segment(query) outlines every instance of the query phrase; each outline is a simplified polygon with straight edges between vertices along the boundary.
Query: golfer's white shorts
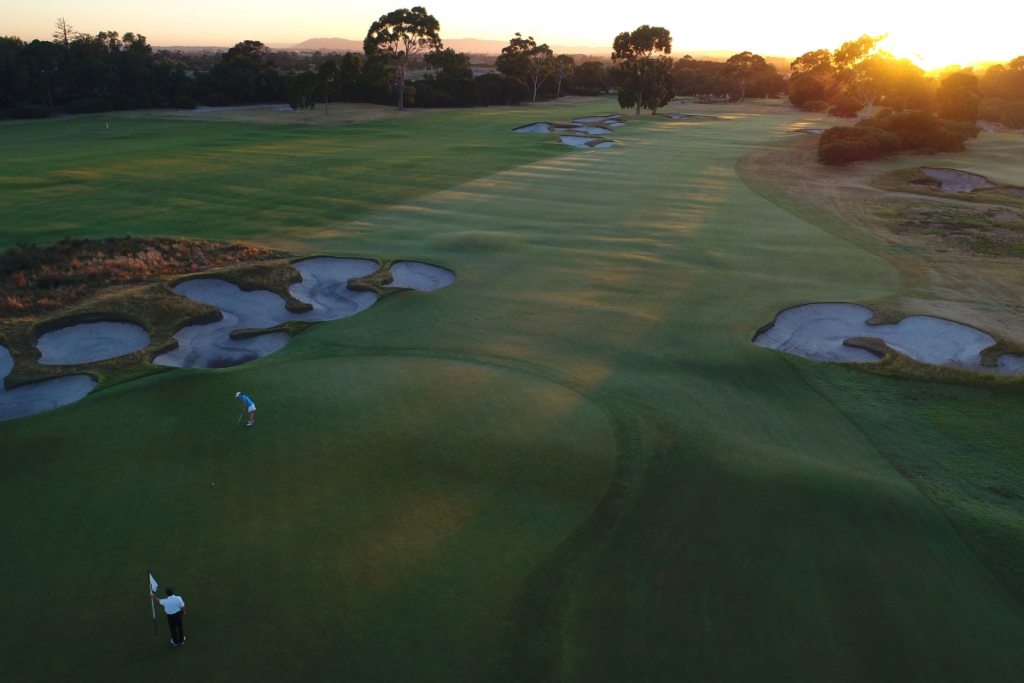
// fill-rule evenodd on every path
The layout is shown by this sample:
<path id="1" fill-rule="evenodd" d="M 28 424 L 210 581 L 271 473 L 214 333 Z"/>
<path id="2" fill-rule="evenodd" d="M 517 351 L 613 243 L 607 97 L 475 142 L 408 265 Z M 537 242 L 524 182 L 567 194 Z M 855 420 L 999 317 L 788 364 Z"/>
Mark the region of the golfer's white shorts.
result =
<path id="1" fill-rule="evenodd" d="M 255 410 L 256 409 L 254 403 L 250 408 L 249 406 L 248 412 L 254 412 Z"/>

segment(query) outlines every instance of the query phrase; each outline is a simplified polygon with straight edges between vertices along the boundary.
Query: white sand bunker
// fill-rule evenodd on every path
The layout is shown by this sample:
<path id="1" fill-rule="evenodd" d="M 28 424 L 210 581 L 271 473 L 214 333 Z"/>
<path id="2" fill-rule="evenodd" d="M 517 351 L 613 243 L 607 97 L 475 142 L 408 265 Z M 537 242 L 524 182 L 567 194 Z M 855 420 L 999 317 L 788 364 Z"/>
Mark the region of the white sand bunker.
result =
<path id="1" fill-rule="evenodd" d="M 42 412 L 77 401 L 90 393 L 97 383 L 93 378 L 83 375 L 57 378 L 23 386 L 10 390 L 4 388 L 3 380 L 10 373 L 14 366 L 13 358 L 6 347 L 0 346 L 0 421 L 12 419 Z"/>
<path id="2" fill-rule="evenodd" d="M 416 262 L 400 262 L 391 266 L 390 271 L 393 277 L 393 282 L 386 287 L 402 287 L 422 291 L 432 291 L 446 287 L 454 283 L 456 278 L 455 274 L 449 270 L 428 264 Z"/>
<path id="3" fill-rule="evenodd" d="M 799 134 L 808 134 L 819 135 L 823 133 L 825 129 L 795 129 L 787 131 L 788 133 Z"/>
<path id="4" fill-rule="evenodd" d="M 573 123 L 583 124 L 597 122 L 603 122 L 615 119 L 621 119 L 623 115 L 619 114 L 614 115 L 581 117 L 573 120 Z"/>
<path id="5" fill-rule="evenodd" d="M 513 132 L 522 133 L 545 133 L 550 132 L 551 126 L 549 123 L 540 122 L 513 129 Z"/>
<path id="6" fill-rule="evenodd" d="M 118 357 L 144 348 L 151 343 L 151 338 L 144 328 L 136 324 L 123 322 L 87 322 L 67 327 L 44 334 L 37 339 L 36 345 L 41 352 L 40 364 L 59 365 L 88 363 Z"/>
<path id="7" fill-rule="evenodd" d="M 578 132 L 597 135 L 606 134 L 610 132 L 607 128 L 602 127 L 590 126 L 579 126 L 572 129 Z"/>
<path id="8" fill-rule="evenodd" d="M 591 138 L 579 136 L 560 136 L 560 142 L 571 146 L 578 147 L 603 148 L 614 146 L 617 142 L 613 141 L 606 141 L 598 142 L 595 144 L 587 144 L 590 143 L 595 142 L 596 138 Z"/>
<path id="9" fill-rule="evenodd" d="M 955 193 L 960 192 L 971 192 L 976 189 L 986 187 L 995 187 L 996 185 L 983 176 L 953 169 L 931 168 L 922 168 L 923 172 L 930 177 L 942 181 L 941 190 L 945 192 Z"/>
<path id="10" fill-rule="evenodd" d="M 627 125 L 623 122 L 605 122 L 611 127 L 617 127 Z"/>
<path id="11" fill-rule="evenodd" d="M 224 319 L 211 324 L 187 326 L 177 333 L 178 348 L 154 358 L 155 364 L 185 367 L 222 368 L 246 363 L 283 348 L 290 339 L 288 333 L 278 332 L 242 339 L 232 339 L 229 334 L 236 329 L 266 329 L 291 320 L 320 321 L 343 318 L 366 309 L 376 301 L 376 293 L 350 290 L 346 284 L 349 279 L 365 276 L 378 269 L 376 262 L 360 259 L 324 258 L 307 259 L 294 264 L 304 279 L 288 288 L 294 297 L 313 306 L 313 310 L 301 313 L 292 313 L 286 309 L 284 299 L 269 291 L 245 292 L 233 284 L 221 280 L 205 279 L 187 281 L 173 288 L 176 293 L 219 307 Z"/>
<path id="12" fill-rule="evenodd" d="M 980 352 L 994 343 L 994 338 L 969 326 L 927 316 L 909 317 L 894 325 L 866 325 L 873 313 L 865 307 L 853 304 L 810 304 L 785 310 L 778 315 L 773 323 L 760 331 L 753 340 L 755 344 L 816 360 L 836 362 L 873 362 L 879 359 L 869 351 L 844 345 L 845 340 L 855 337 L 880 338 L 891 348 L 921 362 L 987 372 L 995 371 L 1004 374 L 1021 374 L 1024 370 L 1024 358 L 1002 356 L 998 368 L 988 368 L 981 365 Z"/>

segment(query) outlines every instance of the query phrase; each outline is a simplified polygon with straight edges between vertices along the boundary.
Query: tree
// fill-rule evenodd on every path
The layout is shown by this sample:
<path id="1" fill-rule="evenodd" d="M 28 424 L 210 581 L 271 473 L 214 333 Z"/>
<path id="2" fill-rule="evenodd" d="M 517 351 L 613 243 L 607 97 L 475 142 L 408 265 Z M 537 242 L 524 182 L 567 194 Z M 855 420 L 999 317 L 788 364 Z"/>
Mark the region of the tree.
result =
<path id="1" fill-rule="evenodd" d="M 606 70 L 603 63 L 596 61 L 587 61 L 575 68 L 573 77 L 575 85 L 582 88 L 607 90 L 606 75 Z"/>
<path id="2" fill-rule="evenodd" d="M 246 40 L 238 43 L 227 51 L 223 56 L 222 60 L 229 63 L 235 56 L 242 56 L 250 59 L 255 63 L 260 63 L 267 56 L 271 53 L 271 48 L 258 41 L 250 40 Z"/>
<path id="3" fill-rule="evenodd" d="M 510 77 L 528 79 L 533 83 L 533 98 L 535 102 L 539 87 L 555 69 L 553 51 L 545 44 L 538 45 L 532 36 L 524 39 L 518 31 L 511 40 L 509 45 L 502 49 L 501 53 L 496 59 L 495 64 L 500 73 Z"/>
<path id="4" fill-rule="evenodd" d="M 1008 66 L 1010 70 L 1017 71 L 1024 71 L 1024 55 L 1016 57 L 1009 62 Z"/>
<path id="5" fill-rule="evenodd" d="M 944 79 L 935 93 L 938 115 L 942 118 L 954 121 L 965 121 L 976 122 L 979 114 L 979 106 L 982 99 L 976 75 L 964 72 L 959 72 L 951 75 Z"/>
<path id="6" fill-rule="evenodd" d="M 719 79 L 731 87 L 739 90 L 741 102 L 745 97 L 746 91 L 752 83 L 764 83 L 777 74 L 775 67 L 767 63 L 762 56 L 746 51 L 730 57 L 718 75 Z"/>
<path id="7" fill-rule="evenodd" d="M 336 93 L 341 81 L 339 77 L 339 70 L 336 64 L 333 60 L 328 60 L 320 64 L 317 71 L 317 93 L 322 99 L 325 105 L 325 115 L 329 115 L 329 102 L 332 95 Z"/>
<path id="8" fill-rule="evenodd" d="M 315 107 L 314 99 L 318 84 L 317 74 L 310 71 L 305 71 L 295 75 L 291 80 L 289 91 L 290 104 L 294 110 L 311 108 Z"/>
<path id="9" fill-rule="evenodd" d="M 436 18 L 428 14 L 423 6 L 410 9 L 399 9 L 381 17 L 371 25 L 364 42 L 364 52 L 367 57 L 379 55 L 384 56 L 397 67 L 398 75 L 398 110 L 404 110 L 405 80 L 406 66 L 410 58 L 426 50 L 440 50 L 443 46 L 439 35 L 440 25 Z"/>
<path id="10" fill-rule="evenodd" d="M 859 39 L 845 43 L 833 53 L 833 62 L 838 70 L 838 77 L 843 83 L 849 96 L 863 106 L 868 107 L 867 118 L 871 118 L 873 104 L 890 90 L 889 78 L 893 59 L 891 55 L 878 49 L 878 45 L 886 36 L 873 37 L 863 34 Z"/>
<path id="11" fill-rule="evenodd" d="M 71 43 L 81 34 L 77 31 L 62 17 L 55 22 L 55 29 L 52 35 L 55 42 L 60 44 L 69 49 Z"/>
<path id="12" fill-rule="evenodd" d="M 575 62 L 572 56 L 563 54 L 555 58 L 554 73 L 557 80 L 557 85 L 556 94 L 560 96 L 560 91 L 563 79 L 573 78 L 575 70 Z"/>
<path id="13" fill-rule="evenodd" d="M 435 50 L 425 55 L 425 61 L 435 78 L 468 79 L 472 78 L 472 71 L 469 56 L 463 53 L 456 52 L 454 49 L 449 48 L 442 50 Z"/>
<path id="14" fill-rule="evenodd" d="M 619 87 L 618 99 L 621 107 L 626 108 L 636 105 L 636 116 L 653 91 L 657 91 L 664 81 L 664 72 L 671 69 L 671 58 L 666 57 L 672 52 L 672 36 L 666 28 L 644 25 L 631 32 L 622 32 L 614 39 L 612 59 L 617 66 L 615 74 Z"/>

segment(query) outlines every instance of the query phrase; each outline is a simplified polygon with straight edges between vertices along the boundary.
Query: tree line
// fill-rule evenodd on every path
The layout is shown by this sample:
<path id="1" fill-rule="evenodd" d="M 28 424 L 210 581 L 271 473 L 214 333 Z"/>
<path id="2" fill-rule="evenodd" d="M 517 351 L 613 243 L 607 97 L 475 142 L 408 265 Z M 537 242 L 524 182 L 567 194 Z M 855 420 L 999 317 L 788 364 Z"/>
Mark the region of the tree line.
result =
<path id="1" fill-rule="evenodd" d="M 897 59 L 879 47 L 885 37 L 864 35 L 833 50 L 824 49 L 808 52 L 792 62 L 788 90 L 791 103 L 812 111 L 828 111 L 839 116 L 856 116 L 865 109 L 868 118 L 911 110 L 935 115 L 949 121 L 973 123 L 984 120 L 1014 128 L 1024 127 L 1024 56 L 1017 57 L 1005 65 L 999 64 L 989 67 L 980 78 L 973 68 L 949 70 L 937 77 L 928 77 L 922 69 L 906 59 Z"/>
<path id="2" fill-rule="evenodd" d="M 685 57 L 675 61 L 671 54 L 671 36 L 665 28 L 644 26 L 617 36 L 610 64 L 594 60 L 577 63 L 573 55 L 555 55 L 549 46 L 517 32 L 495 60 L 496 73 L 474 75 L 468 55 L 443 47 L 439 22 L 421 6 L 385 14 L 368 29 L 362 53 L 303 56 L 287 52 L 275 52 L 259 41 L 244 40 L 221 54 L 189 55 L 162 50 L 155 53 L 143 34 L 104 31 L 94 35 L 78 31 L 62 19 L 58 20 L 51 40 L 25 42 L 16 37 L 0 37 L 0 113 L 13 118 L 43 118 L 59 107 L 72 114 L 141 108 L 242 105 L 252 103 L 288 103 L 299 110 L 342 101 L 422 107 L 464 107 L 546 100 L 567 95 L 595 95 L 615 90 L 623 107 L 655 111 L 678 94 L 734 97 L 775 95 L 785 90 L 784 78 L 760 56 L 742 52 L 724 63 Z M 415 80 L 406 77 L 412 69 L 423 71 Z"/>

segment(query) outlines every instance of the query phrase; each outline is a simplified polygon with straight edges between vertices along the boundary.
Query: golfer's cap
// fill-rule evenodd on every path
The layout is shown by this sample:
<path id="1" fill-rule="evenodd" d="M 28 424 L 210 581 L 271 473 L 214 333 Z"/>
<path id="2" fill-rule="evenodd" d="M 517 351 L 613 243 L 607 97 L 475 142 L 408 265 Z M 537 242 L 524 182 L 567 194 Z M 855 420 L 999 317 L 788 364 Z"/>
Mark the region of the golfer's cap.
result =
<path id="1" fill-rule="evenodd" d="M 241 396 L 241 392 L 236 392 L 236 397 L 240 397 Z"/>

